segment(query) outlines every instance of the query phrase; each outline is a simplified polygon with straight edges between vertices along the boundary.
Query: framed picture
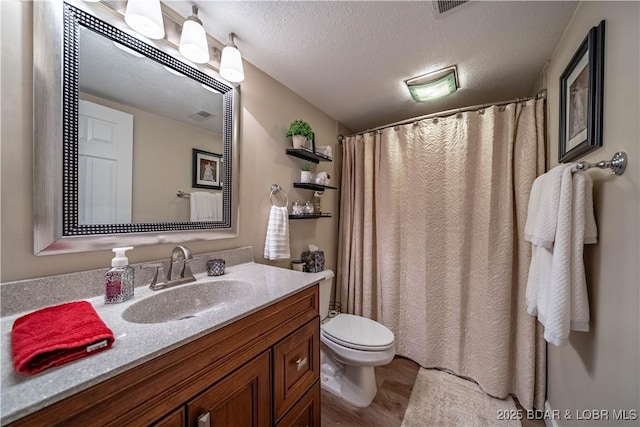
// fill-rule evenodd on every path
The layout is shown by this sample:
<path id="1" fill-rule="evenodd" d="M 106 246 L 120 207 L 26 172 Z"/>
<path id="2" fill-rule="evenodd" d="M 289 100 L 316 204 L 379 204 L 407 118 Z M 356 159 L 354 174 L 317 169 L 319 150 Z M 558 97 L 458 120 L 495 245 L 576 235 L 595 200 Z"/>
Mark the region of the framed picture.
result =
<path id="1" fill-rule="evenodd" d="M 217 189 L 222 189 L 222 182 L 220 182 L 222 162 L 222 155 L 193 148 L 192 175 L 192 187 L 198 188 Z"/>
<path id="2" fill-rule="evenodd" d="M 593 150 L 602 146 L 603 98 L 605 21 L 601 21 L 599 25 L 591 29 L 560 77 L 560 108 L 559 147 L 558 162 L 567 162 L 578 158 Z"/>

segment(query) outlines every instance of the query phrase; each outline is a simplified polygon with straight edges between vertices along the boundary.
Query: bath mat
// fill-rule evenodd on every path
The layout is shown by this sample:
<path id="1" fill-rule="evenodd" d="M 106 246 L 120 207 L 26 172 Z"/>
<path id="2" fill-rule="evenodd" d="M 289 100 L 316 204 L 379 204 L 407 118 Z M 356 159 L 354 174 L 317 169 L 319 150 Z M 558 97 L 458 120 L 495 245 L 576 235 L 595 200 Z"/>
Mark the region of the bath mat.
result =
<path id="1" fill-rule="evenodd" d="M 520 421 L 511 419 L 518 415 L 512 396 L 502 399 L 494 398 L 488 395 L 475 383 L 435 369 L 428 369 L 420 368 L 401 427 L 422 427 L 426 426 L 443 427 L 455 426 L 474 427 L 513 427 L 521 427 Z"/>

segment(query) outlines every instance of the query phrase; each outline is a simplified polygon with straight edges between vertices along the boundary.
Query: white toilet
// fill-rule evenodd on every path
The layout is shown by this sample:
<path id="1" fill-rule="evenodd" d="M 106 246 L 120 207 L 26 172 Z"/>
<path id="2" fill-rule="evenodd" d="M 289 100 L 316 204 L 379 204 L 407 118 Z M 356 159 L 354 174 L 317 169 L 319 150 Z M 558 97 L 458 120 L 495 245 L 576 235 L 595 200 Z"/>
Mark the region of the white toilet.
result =
<path id="1" fill-rule="evenodd" d="M 320 301 L 321 331 L 320 335 L 321 345 L 321 387 L 326 390 L 352 404 L 359 407 L 367 407 L 374 398 L 377 392 L 374 367 L 389 364 L 395 355 L 394 335 L 392 331 L 380 323 L 363 317 L 346 314 L 339 314 L 333 318 L 329 318 L 329 305 L 334 275 L 332 270 L 325 270 L 325 279 L 321 281 L 319 291 Z"/>

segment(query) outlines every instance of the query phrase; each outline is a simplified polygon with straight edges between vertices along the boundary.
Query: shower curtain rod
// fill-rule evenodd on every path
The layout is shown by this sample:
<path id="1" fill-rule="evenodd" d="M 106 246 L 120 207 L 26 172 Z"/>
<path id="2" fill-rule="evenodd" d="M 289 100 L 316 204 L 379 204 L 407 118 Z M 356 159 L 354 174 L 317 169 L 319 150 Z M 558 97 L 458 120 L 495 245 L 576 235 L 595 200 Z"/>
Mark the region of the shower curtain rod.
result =
<path id="1" fill-rule="evenodd" d="M 453 109 L 412 118 L 377 127 L 365 130 L 365 131 L 354 133 L 346 136 L 341 134 L 337 136 L 338 142 L 341 143 L 344 138 L 351 136 L 363 135 L 369 132 L 374 132 L 391 127 L 410 123 L 432 118 L 442 118 L 463 112 L 476 111 L 484 109 L 493 106 L 502 106 L 514 103 L 525 102 L 531 100 L 536 100 L 546 98 L 547 89 L 543 89 L 535 96 L 524 98 L 518 98 L 510 100 L 491 103 L 480 104 L 472 106 Z"/>

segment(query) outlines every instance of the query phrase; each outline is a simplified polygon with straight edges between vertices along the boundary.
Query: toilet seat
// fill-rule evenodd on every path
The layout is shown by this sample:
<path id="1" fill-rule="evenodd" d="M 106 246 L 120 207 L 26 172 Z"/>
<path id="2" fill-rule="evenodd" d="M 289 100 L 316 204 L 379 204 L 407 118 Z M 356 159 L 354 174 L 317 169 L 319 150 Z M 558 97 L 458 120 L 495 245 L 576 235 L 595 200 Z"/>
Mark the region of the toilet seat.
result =
<path id="1" fill-rule="evenodd" d="M 356 316 L 348 314 L 341 314 L 322 325 L 322 335 L 327 339 L 337 344 L 353 349 L 365 351 L 383 351 L 391 348 L 394 344 L 394 336 L 393 332 L 383 325 L 375 321 L 360 316 Z"/>

